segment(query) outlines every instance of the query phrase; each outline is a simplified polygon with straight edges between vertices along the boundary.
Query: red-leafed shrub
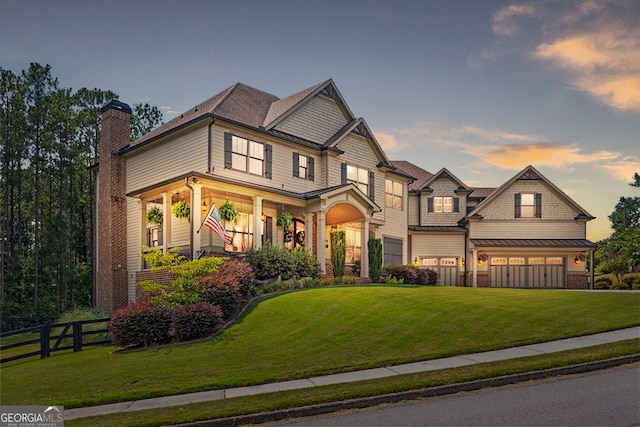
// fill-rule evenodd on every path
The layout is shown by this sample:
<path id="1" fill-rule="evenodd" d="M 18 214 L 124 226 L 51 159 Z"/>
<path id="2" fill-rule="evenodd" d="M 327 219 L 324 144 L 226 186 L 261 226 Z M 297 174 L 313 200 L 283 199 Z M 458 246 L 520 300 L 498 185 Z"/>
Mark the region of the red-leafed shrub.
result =
<path id="1" fill-rule="evenodd" d="M 173 325 L 172 332 L 176 340 L 181 341 L 185 341 L 210 336 L 214 332 L 217 325 L 218 325 L 223 314 L 219 306 L 211 304 L 207 302 L 199 302 L 199 303 L 183 305 L 175 308 L 173 314 Z"/>
<path id="2" fill-rule="evenodd" d="M 207 302 L 219 306 L 222 310 L 224 317 L 227 318 L 236 312 L 242 305 L 246 301 L 251 297 L 250 289 L 254 279 L 252 267 L 247 263 L 234 259 L 226 259 L 218 270 L 200 279 L 200 284 L 206 288 L 202 298 Z"/>
<path id="3" fill-rule="evenodd" d="M 166 342 L 170 340 L 170 330 L 172 323 L 172 313 L 169 308 L 160 306 L 153 305 L 146 301 L 129 304 L 129 305 L 115 312 L 112 317 L 109 328 L 112 343 L 117 346 L 124 347 L 132 347 L 145 346 L 162 343 Z"/>
<path id="4" fill-rule="evenodd" d="M 385 267 L 386 274 L 398 280 L 402 280 L 406 284 L 436 285 L 437 281 L 437 274 L 434 270 L 422 268 L 411 265 L 391 265 Z"/>

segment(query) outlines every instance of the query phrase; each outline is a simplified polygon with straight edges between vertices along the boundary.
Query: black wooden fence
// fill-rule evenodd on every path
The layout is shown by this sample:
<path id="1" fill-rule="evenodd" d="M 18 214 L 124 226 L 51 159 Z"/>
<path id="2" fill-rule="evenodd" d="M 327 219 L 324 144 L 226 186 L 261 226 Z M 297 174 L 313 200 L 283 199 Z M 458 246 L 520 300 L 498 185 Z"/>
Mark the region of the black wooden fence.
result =
<path id="1" fill-rule="evenodd" d="M 48 324 L 7 332 L 0 334 L 0 363 L 16 360 L 39 355 L 43 358 L 49 357 L 52 352 L 66 350 L 81 351 L 83 347 L 108 344 L 108 327 L 109 318 L 104 319 L 77 321 L 68 323 Z M 95 329 L 83 330 L 83 325 L 105 323 L 106 327 Z M 107 338 L 89 339 L 101 333 Z M 26 338 L 21 338 L 17 335 L 25 335 Z"/>

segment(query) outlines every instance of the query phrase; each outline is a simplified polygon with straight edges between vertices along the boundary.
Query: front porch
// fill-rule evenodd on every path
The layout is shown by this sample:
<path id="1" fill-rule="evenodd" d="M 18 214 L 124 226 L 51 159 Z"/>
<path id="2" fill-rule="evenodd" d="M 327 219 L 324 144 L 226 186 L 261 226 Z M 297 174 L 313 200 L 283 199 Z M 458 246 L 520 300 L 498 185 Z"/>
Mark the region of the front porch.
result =
<path id="1" fill-rule="evenodd" d="M 370 234 L 378 224 L 372 215 L 380 209 L 354 185 L 348 184 L 328 189 L 301 194 L 264 188 L 242 186 L 217 177 L 206 175 L 194 174 L 128 196 L 138 199 L 140 226 L 140 234 L 135 238 L 142 246 L 159 248 L 164 252 L 177 249 L 189 259 L 205 256 L 241 255 L 253 248 L 258 249 L 267 243 L 288 248 L 303 248 L 316 256 L 325 275 L 329 272 L 331 248 L 329 236 L 331 229 L 344 228 L 347 235 L 347 250 L 346 265 L 353 267 L 356 261 L 360 261 L 360 277 L 368 277 L 368 257 L 364 256 Z M 222 226 L 231 239 L 229 243 L 202 224 L 212 206 L 219 208 L 226 203 L 231 203 L 239 211 L 233 220 L 221 220 Z M 172 205 L 181 201 L 190 206 L 190 217 L 178 218 L 172 211 Z M 284 213 L 290 213 L 292 218 L 289 228 L 277 227 L 278 217 Z M 162 214 L 160 223 L 152 223 L 147 218 L 147 212 L 154 208 Z M 141 260 L 138 270 L 146 269 Z"/>

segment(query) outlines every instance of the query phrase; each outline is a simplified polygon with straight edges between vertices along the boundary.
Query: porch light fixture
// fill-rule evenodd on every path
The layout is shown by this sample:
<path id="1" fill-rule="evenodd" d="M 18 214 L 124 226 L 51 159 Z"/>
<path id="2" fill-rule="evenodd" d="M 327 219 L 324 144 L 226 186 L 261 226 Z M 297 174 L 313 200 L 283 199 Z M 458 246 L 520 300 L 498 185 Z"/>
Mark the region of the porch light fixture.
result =
<path id="1" fill-rule="evenodd" d="M 580 260 L 579 256 L 577 254 L 576 257 L 574 259 L 574 264 L 579 265 L 581 261 Z"/>
<path id="2" fill-rule="evenodd" d="M 201 204 L 201 209 L 203 212 L 208 210 L 208 206 L 206 202 L 207 201 L 203 201 L 202 206 Z"/>
<path id="3" fill-rule="evenodd" d="M 261 215 L 261 221 L 264 222 L 266 221 L 266 214 L 263 212 Z"/>
<path id="4" fill-rule="evenodd" d="M 480 258 L 478 258 L 477 263 L 478 265 L 482 265 L 483 264 L 483 260 Z"/>
<path id="5" fill-rule="evenodd" d="M 417 266 L 419 266 L 419 261 L 417 257 L 416 257 L 414 261 L 414 265 Z"/>

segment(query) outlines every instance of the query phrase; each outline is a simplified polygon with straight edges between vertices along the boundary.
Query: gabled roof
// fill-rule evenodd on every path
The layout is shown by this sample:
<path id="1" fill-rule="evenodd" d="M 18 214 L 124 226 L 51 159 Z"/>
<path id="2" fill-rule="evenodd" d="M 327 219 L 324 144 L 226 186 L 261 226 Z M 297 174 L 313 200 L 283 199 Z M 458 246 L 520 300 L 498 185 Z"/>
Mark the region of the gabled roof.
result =
<path id="1" fill-rule="evenodd" d="M 337 148 L 336 145 L 353 132 L 368 139 L 371 143 L 371 145 L 380 163 L 378 167 L 387 167 L 391 169 L 395 169 L 395 167 L 389 160 L 362 117 L 357 119 L 354 119 L 349 122 L 334 134 L 329 140 L 324 143 L 324 148 Z"/>
<path id="2" fill-rule="evenodd" d="M 319 94 L 324 95 L 334 100 L 342 111 L 347 121 L 354 119 L 354 116 L 341 95 L 332 79 L 329 80 L 299 92 L 286 98 L 272 102 L 262 125 L 265 129 L 270 130 L 276 126 L 312 98 Z"/>
<path id="3" fill-rule="evenodd" d="M 578 212 L 576 218 L 590 220 L 595 218 L 574 201 L 554 184 L 533 167 L 534 166 L 529 165 L 509 180 L 495 190 L 476 206 L 466 217 L 467 218 L 474 216 L 480 216 L 479 212 L 488 205 L 500 195 L 506 191 L 510 186 L 520 179 L 531 180 L 540 180 L 550 188 L 554 192 Z"/>
<path id="4" fill-rule="evenodd" d="M 454 175 L 446 168 L 442 168 L 441 170 L 437 172 L 429 179 L 424 183 L 420 189 L 424 189 L 429 188 L 432 183 L 439 179 L 449 179 L 458 185 L 458 190 L 466 191 L 470 193 L 472 190 L 468 187 L 459 179 Z"/>
<path id="5" fill-rule="evenodd" d="M 406 174 L 415 178 L 415 181 L 409 184 L 409 191 L 415 191 L 423 186 L 426 181 L 430 180 L 433 176 L 433 174 L 407 161 L 399 160 L 393 160 L 391 163 L 398 169 Z"/>
<path id="6" fill-rule="evenodd" d="M 493 193 L 496 189 L 495 187 L 487 188 L 489 187 L 474 187 L 472 192 L 469 196 L 469 198 L 477 198 L 482 199 L 487 197 Z"/>
<path id="7" fill-rule="evenodd" d="M 358 195 L 373 211 L 380 212 L 382 209 L 356 186 L 352 183 L 347 183 L 318 190 L 311 191 L 303 194 L 305 200 L 335 196 L 347 192 L 351 192 Z"/>
<path id="8" fill-rule="evenodd" d="M 329 97 L 335 101 L 349 123 L 357 121 L 332 80 L 330 79 L 322 83 L 316 85 L 283 99 L 241 83 L 237 83 L 196 106 L 139 138 L 121 149 L 121 153 L 125 153 L 205 119 L 221 119 L 297 143 L 317 149 L 324 150 L 341 151 L 326 142 L 320 144 L 304 140 L 298 136 L 286 134 L 275 129 L 277 125 L 315 96 L 320 95 Z M 379 145 L 362 119 L 357 120 L 361 120 L 353 131 L 357 132 L 361 129 L 374 143 L 382 164 L 391 167 Z"/>

